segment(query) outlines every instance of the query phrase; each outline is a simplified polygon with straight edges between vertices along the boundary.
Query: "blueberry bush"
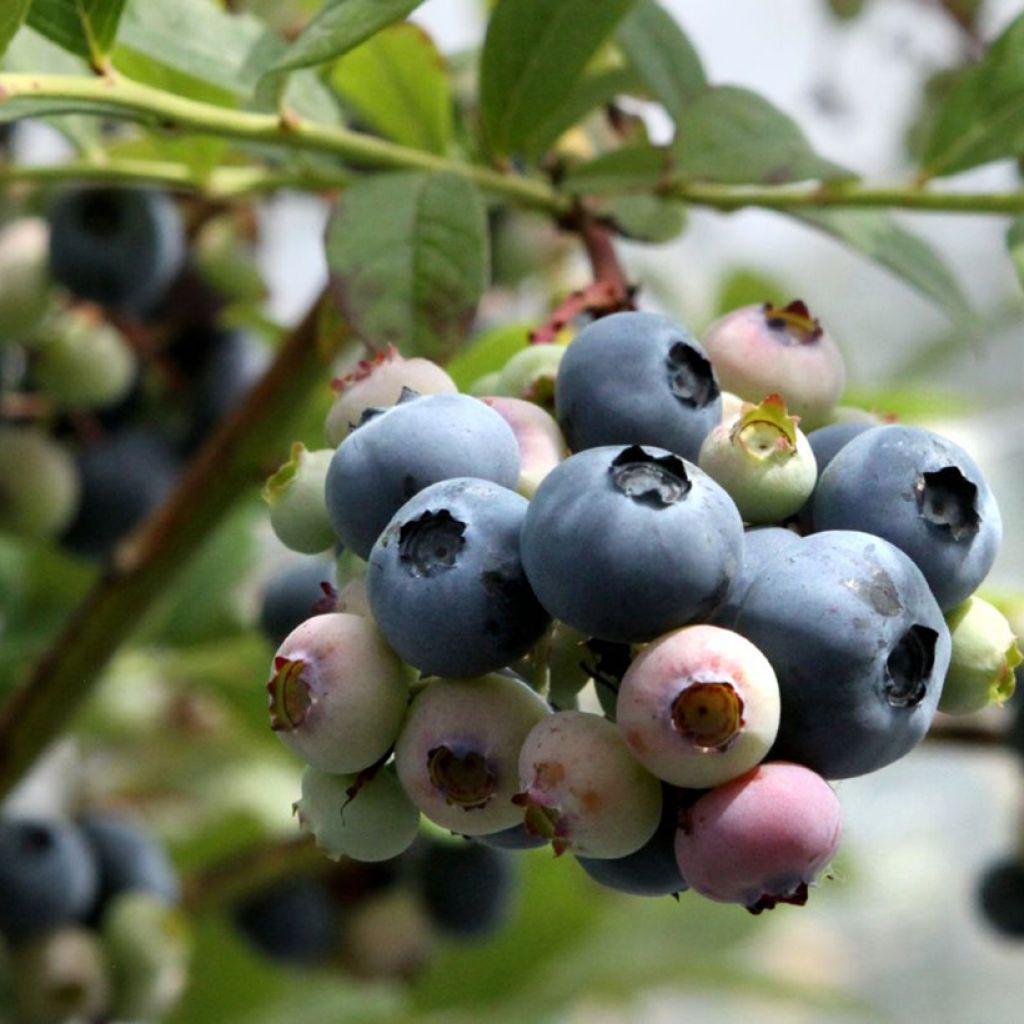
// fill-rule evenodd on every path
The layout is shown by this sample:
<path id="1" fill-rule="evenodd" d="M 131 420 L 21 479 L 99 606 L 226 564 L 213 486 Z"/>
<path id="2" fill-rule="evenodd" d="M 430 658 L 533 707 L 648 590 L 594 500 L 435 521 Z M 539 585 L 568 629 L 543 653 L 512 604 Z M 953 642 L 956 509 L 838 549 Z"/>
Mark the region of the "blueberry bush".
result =
<path id="1" fill-rule="evenodd" d="M 825 152 L 771 99 L 713 76 L 676 0 L 8 0 L 0 14 L 0 982 L 0 1024 L 147 1022 L 564 1020 L 657 990 L 745 992 L 830 1013 L 876 1007 L 836 971 L 806 971 L 827 914 L 854 903 L 875 919 L 906 912 L 857 879 L 877 855 L 843 795 L 883 794 L 896 764 L 949 773 L 957 743 L 1019 765 L 1024 703 L 1015 693 L 1024 590 L 1005 551 L 1020 523 L 984 443 L 975 448 L 959 414 L 984 412 L 998 397 L 931 389 L 929 373 L 996 359 L 1007 410 L 1019 376 L 1020 294 L 979 301 L 930 234 L 929 221 L 970 213 L 1005 227 L 1005 248 L 986 257 L 1024 281 L 1024 17 L 988 0 L 941 0 L 927 15 L 956 41 L 919 87 L 906 132 L 907 165 L 879 185 L 857 172 L 858 152 Z M 833 241 L 842 257 L 878 266 L 943 327 L 867 386 L 855 337 L 819 315 L 833 285 L 742 267 L 699 267 L 718 292 L 705 311 L 659 261 L 695 259 L 684 246 L 750 209 Z M 990 820 L 989 861 L 956 849 L 969 868 L 941 883 L 971 905 L 972 940 L 1019 956 L 1024 928 L 1024 827 Z M 278 312 L 274 244 L 322 268 L 297 316 Z M 833 38 L 872 18 L 879 4 L 805 1 Z M 463 50 L 440 46 L 424 17 L 447 4 L 481 29 Z M 801 970 L 743 955 L 765 930 L 790 927 Z"/>

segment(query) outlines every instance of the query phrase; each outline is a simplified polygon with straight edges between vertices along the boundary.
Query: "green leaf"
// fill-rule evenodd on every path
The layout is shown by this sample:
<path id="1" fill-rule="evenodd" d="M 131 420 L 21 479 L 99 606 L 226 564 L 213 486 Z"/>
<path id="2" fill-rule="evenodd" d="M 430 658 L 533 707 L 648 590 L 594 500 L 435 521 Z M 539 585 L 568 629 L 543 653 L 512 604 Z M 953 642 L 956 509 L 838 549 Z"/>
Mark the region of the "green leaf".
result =
<path id="1" fill-rule="evenodd" d="M 96 66 L 100 66 L 112 47 L 126 0 L 33 0 L 28 15 L 28 24 L 66 50 L 88 59 Z"/>
<path id="2" fill-rule="evenodd" d="M 653 191 L 667 179 L 672 165 L 672 155 L 670 150 L 650 144 L 644 143 L 615 150 L 572 170 L 563 183 L 566 190 L 578 194 L 608 195 L 641 190 Z"/>
<path id="3" fill-rule="evenodd" d="M 684 105 L 677 114 L 677 134 L 673 149 L 676 159 L 676 169 L 682 179 L 735 184 L 778 184 L 795 181 L 847 179 L 853 176 L 849 171 L 817 155 L 796 123 L 757 93 L 736 86 L 718 86 L 706 90 Z"/>
<path id="4" fill-rule="evenodd" d="M 8 46 L 27 16 L 32 0 L 8 0 L 0 11 L 0 56 L 4 53 Z"/>
<path id="5" fill-rule="evenodd" d="M 650 194 L 637 193 L 609 197 L 596 208 L 599 215 L 612 221 L 623 236 L 636 241 L 651 243 L 664 243 L 672 240 L 682 233 L 687 224 L 686 207 L 682 201 Z"/>
<path id="6" fill-rule="evenodd" d="M 421 4 L 424 0 L 328 0 L 320 14 L 309 24 L 284 55 L 267 65 L 267 70 L 280 71 L 309 66 L 326 62 L 351 50 L 383 28 L 403 19 Z"/>
<path id="7" fill-rule="evenodd" d="M 1024 217 L 1018 217 L 1010 226 L 1007 232 L 1007 244 L 1013 264 L 1022 288 L 1024 288 Z"/>
<path id="8" fill-rule="evenodd" d="M 955 277 L 941 258 L 927 242 L 899 225 L 886 212 L 869 210 L 794 211 L 794 217 L 829 234 L 884 266 L 936 304 L 955 322 L 969 328 L 974 319 L 974 315 Z"/>
<path id="9" fill-rule="evenodd" d="M 231 15 L 210 0 L 176 0 L 172 3 L 154 3 L 149 0 L 128 0 L 114 57 L 115 66 L 128 77 L 191 98 L 231 105 L 251 95 L 259 75 L 259 67 L 267 52 L 280 53 L 283 45 L 259 20 L 249 15 Z"/>
<path id="10" fill-rule="evenodd" d="M 970 70 L 956 83 L 939 111 L 935 125 L 925 147 L 924 166 L 928 176 L 947 175 L 997 160 L 1021 156 L 1024 152 L 1024 14 L 1018 16 L 988 50 L 981 62 Z"/>
<path id="11" fill-rule="evenodd" d="M 535 152 L 538 127 L 563 105 L 583 74 L 588 62 L 630 8 L 635 0 L 557 0 L 500 0 L 488 26 L 481 61 L 480 101 L 484 135 L 494 153 Z"/>
<path id="12" fill-rule="evenodd" d="M 629 68 L 612 68 L 585 75 L 544 120 L 535 125 L 526 152 L 529 157 L 536 158 L 543 154 L 566 132 L 598 107 L 625 93 L 636 93 L 640 91 L 640 82 L 635 72 Z"/>
<path id="13" fill-rule="evenodd" d="M 336 294 L 346 319 L 364 342 L 377 349 L 394 343 L 405 356 L 424 355 L 434 359 L 449 357 L 460 345 L 486 284 L 488 273 L 488 241 L 484 202 L 473 184 L 456 175 L 402 172 L 363 179 L 343 192 L 328 229 L 326 251 Z"/>
<path id="14" fill-rule="evenodd" d="M 445 153 L 452 135 L 452 97 L 445 61 L 427 33 L 411 22 L 388 27 L 342 57 L 331 69 L 329 80 L 335 91 L 365 122 L 385 137 L 407 145 L 437 153 Z"/>
<path id="15" fill-rule="evenodd" d="M 674 19 L 656 0 L 639 0 L 622 21 L 617 32 L 617 39 L 631 66 L 656 100 L 661 103 L 670 114 L 675 115 L 690 99 L 707 86 L 707 80 L 699 57 L 688 38 Z"/>

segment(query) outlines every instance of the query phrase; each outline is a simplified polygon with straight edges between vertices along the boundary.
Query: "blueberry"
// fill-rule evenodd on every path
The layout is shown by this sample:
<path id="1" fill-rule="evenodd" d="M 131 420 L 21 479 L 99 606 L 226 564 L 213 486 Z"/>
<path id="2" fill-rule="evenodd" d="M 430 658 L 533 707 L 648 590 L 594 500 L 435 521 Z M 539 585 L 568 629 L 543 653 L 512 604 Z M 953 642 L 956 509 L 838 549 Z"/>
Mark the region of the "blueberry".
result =
<path id="1" fill-rule="evenodd" d="M 333 559 L 321 556 L 303 558 L 290 563 L 270 578 L 264 586 L 259 614 L 259 628 L 275 647 L 279 646 L 286 636 L 297 626 L 308 618 L 334 608 L 325 606 L 330 599 L 329 593 L 336 583 L 335 563 Z"/>
<path id="2" fill-rule="evenodd" d="M 297 877 L 267 888 L 249 897 L 234 910 L 234 921 L 242 935 L 258 950 L 273 960 L 292 965 L 314 965 L 327 961 L 341 938 L 342 919 L 326 885 L 317 878 Z"/>
<path id="3" fill-rule="evenodd" d="M 31 818 L 7 818 L 0 821 L 0 932 L 13 942 L 19 942 L 58 926 L 78 919 L 90 909 L 97 895 L 99 880 L 95 858 L 79 830 L 71 824 Z"/>
<path id="4" fill-rule="evenodd" d="M 686 330 L 665 317 L 649 313 L 621 312 L 597 320 L 574 337 L 559 364 L 555 392 L 557 418 L 571 449 L 576 452 L 600 446 L 638 444 L 659 446 L 695 462 L 702 440 L 721 419 L 720 387 L 705 352 Z"/>
<path id="5" fill-rule="evenodd" d="M 17 427 L 0 424 L 0 533 L 9 531 L 24 538 L 48 538 L 59 534 L 71 521 L 80 500 L 81 488 L 78 469 L 74 460 L 64 447 L 41 430 L 30 427 Z"/>
<path id="6" fill-rule="evenodd" d="M 300 442 L 292 444 L 290 456 L 266 482 L 262 492 L 263 499 L 269 505 L 271 526 L 280 541 L 292 550 L 307 554 L 315 554 L 331 548 L 334 543 L 334 535 L 327 513 L 324 495 L 324 487 L 327 471 L 334 452 L 329 449 L 309 451 Z"/>
<path id="7" fill-rule="evenodd" d="M 661 448 L 596 447 L 572 456 L 549 473 L 530 502 L 522 534 L 523 565 L 538 598 L 551 615 L 591 637 L 620 642 L 640 642 L 711 615 L 724 600 L 742 559 L 742 523 L 735 505 L 722 488 L 696 466 Z"/>
<path id="8" fill-rule="evenodd" d="M 50 208 L 50 267 L 53 277 L 76 296 L 137 314 L 159 299 L 183 263 L 185 247 L 184 229 L 175 204 L 165 195 L 150 190 L 85 187 L 64 193 Z"/>
<path id="9" fill-rule="evenodd" d="M 531 402 L 512 397 L 496 396 L 484 396 L 483 401 L 502 416 L 514 431 L 520 454 L 520 470 L 517 491 L 530 499 L 544 477 L 566 457 L 566 442 L 555 420 L 544 408 Z"/>
<path id="10" fill-rule="evenodd" d="M 968 597 L 985 578 L 994 561 L 1003 532 L 998 506 L 978 466 L 958 445 L 930 431 L 898 424 L 872 428 L 845 444 L 819 479 L 813 506 L 814 523 L 818 530 L 859 530 L 885 538 L 908 554 L 923 572 L 942 610 L 948 611 Z"/>
<path id="11" fill-rule="evenodd" d="M 385 351 L 371 358 L 361 361 L 352 373 L 331 382 L 336 397 L 326 417 L 325 433 L 330 444 L 337 446 L 358 425 L 366 409 L 392 406 L 398 402 L 404 388 L 423 394 L 455 393 L 458 389 L 447 373 L 433 362 L 421 357 L 405 359 L 394 346 L 389 346 Z"/>
<path id="12" fill-rule="evenodd" d="M 777 735 L 780 715 L 779 687 L 772 666 L 755 646 L 739 634 L 713 625 L 699 624 L 665 634 L 646 646 L 631 664 L 620 684 L 615 717 L 624 740 L 637 760 L 659 778 L 675 786 L 704 789 L 725 782 L 751 769 L 766 756 Z"/>
<path id="13" fill-rule="evenodd" d="M 778 738 L 770 756 L 803 763 L 828 778 L 842 778 L 871 772 L 905 755 L 924 737 L 935 711 L 950 658 L 949 630 L 922 574 L 904 553 L 879 537 L 851 531 L 831 531 L 804 538 L 795 549 L 771 560 L 753 581 L 740 608 L 735 627 L 765 654 L 777 673 L 783 707 Z"/>
<path id="14" fill-rule="evenodd" d="M 520 560 L 520 533 L 528 502 L 518 494 L 486 480 L 460 478 L 433 484 L 402 506 L 374 545 L 368 564 L 367 589 L 370 608 L 385 637 L 403 659 L 427 674 L 468 678 L 505 667 L 524 654 L 540 639 L 550 620 L 530 588 Z"/>
<path id="15" fill-rule="evenodd" d="M 766 526 L 747 529 L 744 533 L 742 568 L 732 581 L 726 601 L 714 614 L 710 621 L 727 629 L 733 626 L 746 593 L 765 565 L 778 555 L 795 550 L 801 539 L 799 535 L 783 527 Z"/>
<path id="16" fill-rule="evenodd" d="M 79 821 L 79 827 L 96 860 L 99 873 L 99 889 L 97 905 L 100 914 L 107 901 L 120 892 L 139 890 L 153 893 L 170 903 L 176 902 L 180 894 L 180 887 L 176 873 L 162 845 L 147 831 L 122 817 L 98 812 L 83 816 Z"/>
<path id="17" fill-rule="evenodd" d="M 817 467 L 818 479 L 838 453 L 847 443 L 877 424 L 865 421 L 850 421 L 846 422 L 835 422 L 810 432 L 807 436 Z M 797 514 L 796 520 L 804 534 L 813 532 L 813 509 L 814 493 L 813 491 Z"/>
<path id="18" fill-rule="evenodd" d="M 209 329 L 204 331 L 194 327 L 192 333 L 198 333 L 198 340 L 203 342 L 199 367 L 192 400 L 191 425 L 186 444 L 187 449 L 195 447 L 239 404 L 267 367 L 270 357 L 268 349 L 247 332 L 237 330 Z"/>
<path id="19" fill-rule="evenodd" d="M 591 878 L 605 887 L 633 895 L 649 897 L 676 894 L 687 890 L 689 886 L 680 872 L 675 852 L 675 840 L 680 809 L 676 790 L 663 784 L 663 799 L 661 820 L 655 833 L 639 850 L 622 858 L 604 859 L 577 857 L 578 863 Z"/>
<path id="20" fill-rule="evenodd" d="M 969 714 L 980 710 L 990 704 L 1001 705 L 1014 694 L 1016 686 L 1015 671 L 1022 661 L 1022 655 L 1012 628 L 1004 615 L 989 602 L 973 595 L 947 615 L 952 641 L 952 654 L 939 705 L 941 711 L 952 714 Z"/>
<path id="21" fill-rule="evenodd" d="M 30 341 L 35 330 L 45 314 L 49 299 L 49 279 L 47 267 L 48 227 L 41 218 L 24 217 L 6 224 L 0 231 L 0 349 L 6 342 L 25 343 Z"/>
<path id="22" fill-rule="evenodd" d="M 1024 939 L 1024 865 L 1018 859 L 1006 858 L 991 864 L 984 873 L 978 886 L 977 897 L 981 914 L 991 927 L 1006 938 Z"/>
<path id="23" fill-rule="evenodd" d="M 519 476 L 519 450 L 515 435 L 503 418 L 477 398 L 459 394 L 416 395 L 406 391 L 404 400 L 384 411 L 368 412 L 366 420 L 339 445 L 328 472 L 325 490 L 328 510 L 337 538 L 361 558 L 367 558 L 378 536 L 403 504 L 427 486 L 456 477 L 477 477 L 514 490 Z"/>
<path id="24" fill-rule="evenodd" d="M 801 418 L 803 430 L 812 430 L 828 421 L 845 386 L 845 369 L 841 353 L 832 339 L 802 301 L 797 300 L 784 307 L 777 307 L 770 303 L 748 305 L 732 311 L 710 326 L 704 337 L 703 343 L 722 387 L 751 402 L 760 402 L 767 394 L 780 393 L 790 410 Z"/>
<path id="25" fill-rule="evenodd" d="M 809 886 L 835 855 L 841 838 L 841 815 L 837 797 L 827 783 L 812 771 L 793 763 L 768 762 L 700 797 L 685 814 L 676 838 L 676 853 L 680 870 L 695 891 L 715 901 L 741 904 L 755 914 L 781 903 L 805 904 Z"/>
<path id="26" fill-rule="evenodd" d="M 547 845 L 547 839 L 529 833 L 523 823 L 492 833 L 471 837 L 477 842 L 496 849 L 507 850 L 519 850 L 534 849 Z"/>
<path id="27" fill-rule="evenodd" d="M 81 481 L 81 497 L 77 513 L 62 538 L 63 544 L 76 553 L 91 556 L 104 556 L 123 537 L 137 527 L 171 490 L 179 469 L 179 461 L 171 445 L 158 435 L 140 430 L 129 431 L 102 439 L 84 448 L 77 459 Z"/>
<path id="28" fill-rule="evenodd" d="M 453 937 L 478 939 L 493 934 L 505 924 L 511 915 L 518 876 L 512 856 L 507 852 L 468 842 L 450 843 L 430 842 L 418 867 L 419 887 L 428 914 L 439 931 Z"/>

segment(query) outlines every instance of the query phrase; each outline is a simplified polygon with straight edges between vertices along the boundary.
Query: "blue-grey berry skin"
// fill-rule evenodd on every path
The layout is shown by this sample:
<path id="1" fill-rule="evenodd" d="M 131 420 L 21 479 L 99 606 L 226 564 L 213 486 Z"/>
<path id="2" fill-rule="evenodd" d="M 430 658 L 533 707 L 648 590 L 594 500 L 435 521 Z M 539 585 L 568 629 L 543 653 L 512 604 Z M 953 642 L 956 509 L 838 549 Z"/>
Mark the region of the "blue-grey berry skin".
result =
<path id="1" fill-rule="evenodd" d="M 98 890 L 98 873 L 95 858 L 79 830 L 70 823 L 30 818 L 7 818 L 0 821 L 0 934 L 16 943 L 78 919 L 93 906 Z"/>
<path id="2" fill-rule="evenodd" d="M 151 190 L 139 189 L 85 187 L 64 193 L 52 206 L 48 215 L 50 230 L 50 268 L 54 279 L 76 295 L 104 305 L 138 313 L 157 301 L 181 266 L 185 255 L 184 229 L 175 204 L 166 195 Z"/>
<path id="3" fill-rule="evenodd" d="M 336 564 L 334 559 L 321 556 L 306 556 L 285 567 L 268 580 L 264 589 L 259 614 L 259 629 L 276 648 L 292 630 L 302 622 L 316 614 L 333 609 L 334 603 L 323 588 L 324 583 L 330 588 L 336 587 Z"/>
<path id="4" fill-rule="evenodd" d="M 797 533 L 782 527 L 767 526 L 746 529 L 743 540 L 743 560 L 741 569 L 733 579 L 726 601 L 707 621 L 726 628 L 731 628 L 735 621 L 744 598 L 752 583 L 766 565 L 777 556 L 795 549 L 802 539 Z"/>
<path id="5" fill-rule="evenodd" d="M 526 653 L 540 638 L 551 620 L 532 592 L 520 560 L 520 534 L 528 503 L 522 496 L 487 480 L 459 478 L 431 485 L 404 504 L 385 529 L 370 553 L 366 576 L 367 594 L 372 614 L 388 642 L 401 658 L 425 674 L 461 678 L 473 677 L 503 668 Z"/>
<path id="6" fill-rule="evenodd" d="M 131 890 L 140 890 L 154 893 L 170 903 L 178 902 L 180 887 L 177 875 L 164 848 L 154 837 L 132 822 L 116 815 L 95 812 L 84 816 L 79 821 L 79 827 L 95 858 L 99 872 L 99 889 L 97 907 L 101 914 L 104 903 L 119 893 Z"/>
<path id="7" fill-rule="evenodd" d="M 458 477 L 476 477 L 514 490 L 518 480 L 520 460 L 518 444 L 511 426 L 496 412 L 477 398 L 461 394 L 417 395 L 410 392 L 396 405 L 374 413 L 339 444 L 329 468 L 326 483 L 326 501 L 331 523 L 340 541 L 361 558 L 367 559 L 377 537 L 403 504 L 430 484 Z"/>
<path id="8" fill-rule="evenodd" d="M 559 365 L 555 390 L 556 416 L 571 450 L 575 452 L 595 447 L 624 444 L 656 445 L 696 462 L 702 440 L 721 419 L 720 389 L 706 353 L 688 331 L 664 316 L 642 312 L 621 312 L 597 320 L 574 337 Z"/>
<path id="9" fill-rule="evenodd" d="M 577 453 L 555 468 L 541 483 L 527 511 L 522 540 L 522 561 L 534 592 L 551 615 L 587 635 L 621 643 L 644 642 L 675 628 L 706 619 L 722 604 L 742 563 L 743 527 L 738 511 L 726 492 L 697 466 L 661 448 L 605 446 Z"/>
<path id="10" fill-rule="evenodd" d="M 816 460 L 818 479 L 837 454 L 847 443 L 871 428 L 875 425 L 867 422 L 852 421 L 832 423 L 811 432 L 806 436 Z M 804 534 L 814 532 L 813 511 L 814 491 L 796 515 L 796 520 Z"/>
<path id="11" fill-rule="evenodd" d="M 342 933 L 343 918 L 332 898 L 331 891 L 322 879 L 309 877 L 293 877 L 250 896 L 234 910 L 235 924 L 250 944 L 272 960 L 287 964 L 312 966 L 325 962 L 337 947 Z"/>
<path id="12" fill-rule="evenodd" d="M 951 643 L 948 627 L 923 575 L 905 554 L 881 538 L 855 531 L 827 531 L 803 539 L 794 550 L 772 560 L 753 581 L 742 604 L 734 629 L 754 643 L 770 661 L 778 678 L 782 704 L 780 729 L 769 759 L 795 761 L 830 779 L 852 777 L 876 770 L 904 756 L 923 738 L 932 721 L 950 659 Z"/>
<path id="13" fill-rule="evenodd" d="M 520 824 L 492 833 L 470 837 L 473 841 L 492 848 L 504 850 L 523 850 L 539 848 L 548 845 L 548 840 L 542 837 L 531 835 L 526 829 L 524 824 Z"/>
<path id="14" fill-rule="evenodd" d="M 661 819 L 657 830 L 648 842 L 634 853 L 621 858 L 607 859 L 577 857 L 578 863 L 589 876 L 604 887 L 634 895 L 651 897 L 676 894 L 687 890 L 689 886 L 680 871 L 675 853 L 675 835 L 679 825 L 679 808 L 678 791 L 663 783 L 663 799 Z"/>
<path id="15" fill-rule="evenodd" d="M 885 425 L 868 430 L 842 448 L 819 479 L 814 498 L 813 519 L 817 530 L 859 530 L 885 538 L 909 555 L 924 574 L 942 610 L 949 611 L 976 590 L 994 563 L 1002 535 L 1000 511 L 980 469 L 967 453 L 951 441 L 926 429 L 899 425 Z"/>

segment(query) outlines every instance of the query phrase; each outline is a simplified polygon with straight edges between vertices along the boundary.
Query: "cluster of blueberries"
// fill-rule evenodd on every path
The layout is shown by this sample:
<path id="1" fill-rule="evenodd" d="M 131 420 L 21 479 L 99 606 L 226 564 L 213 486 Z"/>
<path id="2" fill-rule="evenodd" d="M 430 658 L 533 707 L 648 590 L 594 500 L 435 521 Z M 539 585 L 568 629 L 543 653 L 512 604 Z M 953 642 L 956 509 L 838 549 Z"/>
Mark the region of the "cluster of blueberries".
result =
<path id="1" fill-rule="evenodd" d="M 163 847 L 143 828 L 122 814 L 93 810 L 73 821 L 10 816 L 0 818 L 0 996 L 0 1020 L 12 1011 L 16 1022 L 152 1020 L 161 1018 L 176 1002 L 185 984 L 188 952 L 187 932 L 179 908 L 179 882 Z"/>
<path id="2" fill-rule="evenodd" d="M 23 216 L 0 227 L 0 477 L 0 531 L 28 538 L 57 539 L 69 550 L 87 557 L 103 557 L 167 495 L 189 455 L 249 387 L 266 363 L 266 348 L 248 332 L 220 327 L 217 318 L 225 303 L 190 246 L 179 207 L 165 194 L 151 190 L 83 187 L 63 192 L 48 206 L 45 216 Z"/>
<path id="3" fill-rule="evenodd" d="M 289 877 L 250 894 L 233 909 L 235 927 L 257 952 L 286 967 L 324 967 L 341 969 L 351 976 L 366 979 L 410 979 L 430 964 L 440 940 L 460 942 L 483 940 L 505 926 L 515 909 L 519 867 L 510 853 L 478 845 L 423 836 L 400 856 L 373 863 L 346 860 L 317 872 Z"/>
<path id="4" fill-rule="evenodd" d="M 1005 616 L 975 593 L 993 564 L 1001 538 L 1000 511 L 976 462 L 949 438 L 838 405 L 845 383 L 841 353 L 800 301 L 744 307 L 716 321 L 700 343 L 674 321 L 648 312 L 622 312 L 594 320 L 567 344 L 529 345 L 465 394 L 433 363 L 383 352 L 340 380 L 325 429 L 330 447 L 310 452 L 300 445 L 264 488 L 272 526 L 289 548 L 322 558 L 339 543 L 344 551 L 330 575 L 305 565 L 306 619 L 268 612 L 282 635 L 268 685 L 271 728 L 307 764 L 297 808 L 300 823 L 328 855 L 372 862 L 396 856 L 414 842 L 421 820 L 488 846 L 566 850 L 602 885 L 645 896 L 693 891 L 758 912 L 782 902 L 801 903 L 840 845 L 841 811 L 830 781 L 871 773 L 908 754 L 927 733 L 936 710 L 966 714 L 1011 696 L 1020 652 Z"/>

